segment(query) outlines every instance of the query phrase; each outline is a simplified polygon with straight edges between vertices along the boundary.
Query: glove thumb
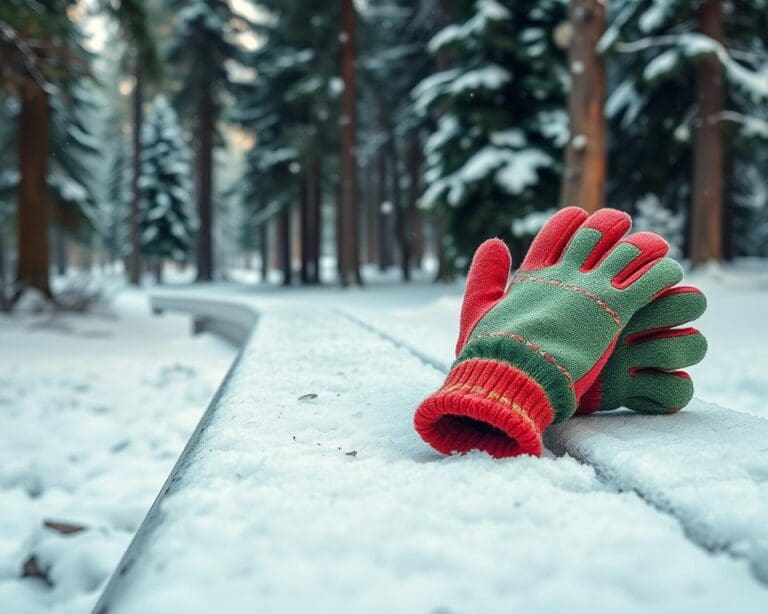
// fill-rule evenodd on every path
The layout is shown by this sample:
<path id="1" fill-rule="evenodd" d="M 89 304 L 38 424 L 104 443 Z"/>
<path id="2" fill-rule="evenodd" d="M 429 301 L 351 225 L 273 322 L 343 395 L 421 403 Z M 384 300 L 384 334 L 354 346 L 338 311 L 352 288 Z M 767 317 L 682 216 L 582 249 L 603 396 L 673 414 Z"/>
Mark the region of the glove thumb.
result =
<path id="1" fill-rule="evenodd" d="M 459 336 L 456 347 L 456 357 L 460 354 L 472 331 L 482 317 L 503 298 L 506 290 L 511 266 L 511 256 L 509 250 L 504 242 L 497 238 L 493 238 L 482 243 L 475 253 L 469 271 L 464 298 L 461 311 Z"/>

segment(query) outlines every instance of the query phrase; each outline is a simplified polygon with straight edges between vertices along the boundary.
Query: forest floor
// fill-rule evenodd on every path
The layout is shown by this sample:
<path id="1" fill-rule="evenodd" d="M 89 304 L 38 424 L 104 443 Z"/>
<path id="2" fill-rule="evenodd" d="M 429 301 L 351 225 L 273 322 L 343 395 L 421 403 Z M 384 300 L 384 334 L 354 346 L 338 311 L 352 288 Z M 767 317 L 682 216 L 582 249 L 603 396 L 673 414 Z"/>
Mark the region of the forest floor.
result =
<path id="1" fill-rule="evenodd" d="M 144 293 L 122 290 L 110 304 L 87 315 L 21 315 L 0 319 L 0 491 L 0 602 L 3 610 L 20 614 L 43 612 L 87 612 L 125 549 L 234 356 L 234 350 L 209 336 L 190 337 L 188 318 L 174 316 L 150 317 Z M 736 586 L 742 599 L 768 598 L 768 592 L 754 586 L 746 566 L 724 555 L 710 556 L 686 540 L 678 524 L 643 503 L 634 493 L 616 494 L 602 484 L 592 469 L 568 457 L 546 459 L 538 463 L 523 459 L 494 479 L 489 473 L 492 462 L 474 455 L 448 469 L 462 489 L 470 488 L 474 471 L 520 506 L 502 528 L 518 535 L 517 559 L 523 550 L 531 552 L 533 566 L 505 590 L 503 569 L 487 567 L 500 552 L 492 529 L 505 508 L 487 510 L 488 532 L 478 525 L 451 548 L 457 573 L 462 572 L 459 545 L 471 537 L 485 550 L 476 552 L 472 560 L 485 569 L 488 605 L 546 568 L 555 584 L 588 602 L 594 589 L 602 591 L 603 602 L 625 607 L 634 594 L 638 612 L 651 602 L 679 608 L 696 593 L 699 611 L 712 611 L 728 603 Z M 709 310 L 696 325 L 706 334 L 711 348 L 705 362 L 692 369 L 699 398 L 768 419 L 768 347 L 764 319 L 768 302 L 768 276 L 762 261 L 690 274 L 685 282 L 701 286 L 709 298 Z M 446 367 L 451 361 L 463 282 L 437 286 L 422 279 L 406 287 L 387 276 L 372 281 L 365 289 L 248 287 L 236 284 L 176 285 L 175 290 L 233 295 L 270 303 L 298 303 L 337 310 L 402 342 L 435 365 Z M 533 554 L 542 536 L 563 541 L 560 566 L 545 554 Z M 633 550 L 650 566 L 629 577 L 621 549 Z M 537 603 L 555 605 L 562 603 L 539 578 Z M 601 574 L 616 588 L 569 584 Z M 595 559 L 586 541 L 589 535 L 609 550 Z M 397 482 L 383 466 L 376 479 L 394 489 Z M 455 525 L 478 511 L 459 510 Z M 568 508 L 571 520 L 563 525 L 556 515 Z M 428 465 L 400 465 L 401 469 L 428 471 Z M 667 553 L 666 559 L 649 564 L 660 549 Z M 410 485 L 415 501 L 428 498 Z M 415 394 L 407 385 L 398 398 Z M 26 562 L 31 577 L 19 578 Z M 365 506 L 375 518 L 375 500 Z M 562 571 L 571 566 L 583 568 L 579 573 Z M 419 567 L 417 559 L 397 563 Z M 439 498 L 438 485 L 426 489 Z M 663 583 L 674 574 L 676 583 Z M 632 527 L 645 526 L 640 535 Z"/>

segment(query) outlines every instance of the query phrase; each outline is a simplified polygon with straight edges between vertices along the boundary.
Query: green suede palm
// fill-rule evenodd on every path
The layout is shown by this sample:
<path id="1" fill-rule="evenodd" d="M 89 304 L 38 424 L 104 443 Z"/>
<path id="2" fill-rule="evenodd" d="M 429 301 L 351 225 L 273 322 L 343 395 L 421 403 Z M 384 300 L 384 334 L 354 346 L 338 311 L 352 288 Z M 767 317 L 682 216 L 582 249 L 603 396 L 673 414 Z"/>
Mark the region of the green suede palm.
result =
<path id="1" fill-rule="evenodd" d="M 668 247 L 662 239 L 649 233 L 639 233 L 622 240 L 631 223 L 627 215 L 614 210 L 604 209 L 589 217 L 582 209 L 568 208 L 558 213 L 545 227 L 534 242 L 520 270 L 511 281 L 507 294 L 476 323 L 456 362 L 482 357 L 501 360 L 527 373 L 545 389 L 553 407 L 556 421 L 565 420 L 575 412 L 579 400 L 595 381 L 629 320 L 659 293 L 679 282 L 682 277 L 682 269 L 674 260 L 665 257 Z"/>
<path id="2" fill-rule="evenodd" d="M 693 384 L 688 374 L 681 370 L 702 361 L 707 349 L 706 339 L 696 328 L 675 328 L 699 318 L 706 310 L 706 298 L 697 288 L 681 286 L 669 289 L 658 296 L 648 305 L 635 314 L 623 332 L 611 356 L 597 380 L 582 398 L 577 413 L 590 413 L 596 411 L 606 411 L 624 407 L 643 413 L 655 414 L 672 413 L 686 406 L 693 396 Z"/>

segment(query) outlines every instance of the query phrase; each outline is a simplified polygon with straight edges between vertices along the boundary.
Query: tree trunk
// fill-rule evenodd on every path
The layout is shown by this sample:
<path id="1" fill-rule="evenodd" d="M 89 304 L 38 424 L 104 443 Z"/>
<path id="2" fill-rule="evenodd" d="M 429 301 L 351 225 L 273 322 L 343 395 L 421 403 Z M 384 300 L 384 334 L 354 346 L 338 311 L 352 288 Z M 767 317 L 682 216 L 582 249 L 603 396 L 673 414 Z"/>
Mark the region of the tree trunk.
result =
<path id="1" fill-rule="evenodd" d="M 391 219 L 391 204 L 388 200 L 388 191 L 387 187 L 388 171 L 387 158 L 384 151 L 380 151 L 377 155 L 377 205 L 376 207 L 378 219 L 378 241 L 379 251 L 378 258 L 380 271 L 385 271 L 393 264 L 393 244 L 390 219 Z"/>
<path id="2" fill-rule="evenodd" d="M 17 290 L 14 296 L 14 302 L 26 288 L 35 288 L 49 298 L 53 298 L 49 282 L 49 248 L 47 190 L 47 167 L 49 151 L 49 112 L 48 97 L 44 89 L 33 83 L 26 83 L 20 87 L 21 111 L 18 141 L 20 180 L 18 192 L 17 223 L 18 262 L 17 267 Z"/>
<path id="3" fill-rule="evenodd" d="M 52 236 L 53 258 L 57 274 L 60 276 L 65 276 L 67 272 L 68 266 L 66 243 L 65 235 L 60 225 L 54 225 L 52 229 Z"/>
<path id="4" fill-rule="evenodd" d="M 395 217 L 395 228 L 400 255 L 400 263 L 403 280 L 407 282 L 410 281 L 411 275 L 410 263 L 411 257 L 411 239 L 409 235 L 409 207 L 407 201 L 404 206 L 400 185 L 400 166 L 395 134 L 390 125 L 388 130 L 387 149 L 390 165 L 390 188 L 392 197 L 393 213 Z"/>
<path id="5" fill-rule="evenodd" d="M 341 284 L 345 286 L 352 284 L 362 284 L 359 265 L 359 236 L 357 208 L 357 129 L 355 59 L 356 55 L 355 38 L 355 28 L 356 14 L 353 0 L 341 0 L 342 22 L 341 49 L 342 49 L 341 72 L 344 88 L 342 95 L 341 132 L 341 187 L 340 210 L 341 252 Z"/>
<path id="6" fill-rule="evenodd" d="M 437 262 L 437 270 L 435 282 L 448 282 L 453 280 L 455 276 L 455 271 L 453 263 L 448 261 L 445 248 L 446 216 L 445 210 L 438 210 L 434 213 L 433 236 L 435 255 Z M 454 21 L 453 4 L 450 0 L 440 0 L 438 6 L 438 20 L 442 29 Z M 444 49 L 437 53 L 436 62 L 438 71 L 444 71 L 449 69 L 451 65 L 450 58 Z"/>
<path id="7" fill-rule="evenodd" d="M 262 283 L 266 283 L 268 279 L 269 263 L 270 252 L 269 251 L 269 226 L 268 222 L 263 222 L 259 227 L 260 248 L 261 260 L 261 279 Z"/>
<path id="8" fill-rule="evenodd" d="M 604 106 L 606 85 L 604 64 L 596 49 L 598 41 L 605 31 L 606 21 L 606 7 L 603 0 L 571 0 L 569 11 L 571 34 L 568 55 L 571 80 L 571 87 L 568 101 L 571 137 L 567 147 L 561 198 L 561 206 L 578 205 L 591 212 L 596 211 L 604 205 L 607 166 Z"/>
<path id="9" fill-rule="evenodd" d="M 409 176 L 409 187 L 407 207 L 408 211 L 408 229 L 410 241 L 411 255 L 410 265 L 420 269 L 423 253 L 423 237 L 422 216 L 417 206 L 419 197 L 421 193 L 421 181 L 422 150 L 418 133 L 414 130 L 409 136 L 408 168 Z"/>
<path id="10" fill-rule="evenodd" d="M 697 105 L 694 149 L 693 190 L 691 212 L 690 257 L 693 266 L 714 260 L 720 260 L 723 254 L 722 237 L 723 199 L 723 142 L 720 118 L 723 100 L 723 67 L 716 57 L 706 57 L 698 62 L 696 68 L 696 89 Z M 698 12 L 698 30 L 718 42 L 724 41 L 722 6 L 720 0 L 705 0 Z"/>
<path id="11" fill-rule="evenodd" d="M 434 217 L 434 228 L 433 226 L 435 251 L 438 267 L 435 282 L 449 282 L 455 279 L 456 273 L 454 263 L 449 260 L 445 247 L 446 224 L 445 211 L 438 210 Z"/>
<path id="12" fill-rule="evenodd" d="M 291 241 L 291 208 L 287 206 L 280 212 L 278 219 L 278 229 L 280 257 L 280 263 L 283 275 L 283 285 L 288 286 L 292 283 Z"/>
<path id="13" fill-rule="evenodd" d="M 163 282 L 163 259 L 159 257 L 154 260 L 153 264 L 155 280 L 157 285 L 161 285 Z"/>
<path id="14" fill-rule="evenodd" d="M 302 284 L 309 284 L 309 278 L 311 243 L 309 221 L 310 213 L 309 214 L 310 205 L 310 172 L 306 164 L 304 175 L 300 178 L 299 193 L 299 231 L 300 253 L 300 280 Z"/>
<path id="15" fill-rule="evenodd" d="M 132 148 L 131 204 L 130 215 L 130 241 L 131 249 L 128 258 L 128 276 L 130 284 L 139 286 L 141 276 L 140 213 L 140 191 L 139 184 L 141 161 L 141 136 L 143 121 L 143 79 L 141 61 L 137 58 L 135 70 L 135 84 L 132 99 L 133 121 Z"/>
<path id="16" fill-rule="evenodd" d="M 322 169 L 320 157 L 313 153 L 310 157 L 308 168 L 310 180 L 309 184 L 308 213 L 309 259 L 310 268 L 308 278 L 311 284 L 320 284 L 320 268 L 322 217 Z"/>
<path id="17" fill-rule="evenodd" d="M 210 84 L 205 83 L 199 92 L 198 109 L 198 140 L 197 163 L 197 204 L 199 221 L 197 255 L 197 282 L 213 281 L 213 209 L 212 205 L 213 185 L 213 156 L 215 129 L 215 118 Z"/>
<path id="18" fill-rule="evenodd" d="M 366 227 L 366 245 L 367 255 L 366 260 L 368 264 L 373 264 L 378 261 L 379 251 L 379 238 L 378 234 L 379 208 L 376 171 L 376 163 L 378 155 L 368 161 L 366 169 L 366 200 L 367 204 Z"/>
<path id="19" fill-rule="evenodd" d="M 1 222 L 0 224 L 0 311 L 4 311 L 6 296 L 5 292 L 6 286 L 6 261 L 4 235 L 4 229 Z"/>

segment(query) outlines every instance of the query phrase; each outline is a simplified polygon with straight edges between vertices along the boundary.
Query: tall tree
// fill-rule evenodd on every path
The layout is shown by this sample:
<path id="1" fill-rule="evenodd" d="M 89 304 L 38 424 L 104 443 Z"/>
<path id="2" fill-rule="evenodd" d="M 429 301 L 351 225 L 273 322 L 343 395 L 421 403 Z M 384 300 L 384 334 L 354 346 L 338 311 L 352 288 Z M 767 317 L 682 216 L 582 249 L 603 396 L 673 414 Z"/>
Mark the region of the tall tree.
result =
<path id="1" fill-rule="evenodd" d="M 723 256 L 723 198 L 724 194 L 723 135 L 720 118 L 723 110 L 724 94 L 724 71 L 721 63 L 714 55 L 698 61 L 695 71 L 696 93 L 696 109 L 693 170 L 693 191 L 691 205 L 691 237 L 690 248 L 691 264 L 696 265 L 712 260 L 721 260 Z M 699 9 L 697 17 L 698 31 L 719 46 L 724 42 L 723 10 L 721 0 L 704 0 Z"/>
<path id="2" fill-rule="evenodd" d="M 459 8 L 454 23 L 441 30 L 430 42 L 430 52 L 447 55 L 446 68 L 426 78 L 415 88 L 416 107 L 434 118 L 436 127 L 426 141 L 423 204 L 430 209 L 442 211 L 445 217 L 446 259 L 458 267 L 466 266 L 475 248 L 484 239 L 495 234 L 509 241 L 518 253 L 522 250 L 522 237 L 516 235 L 512 222 L 532 212 L 550 208 L 557 202 L 563 146 L 567 140 L 567 116 L 565 112 L 564 61 L 562 50 L 555 45 L 551 33 L 565 18 L 565 6 L 558 0 L 540 0 L 533 11 L 528 3 L 480 0 Z"/>
<path id="3" fill-rule="evenodd" d="M 192 0 L 188 2 L 172 1 L 180 7 L 168 55 L 168 59 L 178 76 L 176 101 L 190 123 L 196 152 L 195 171 L 197 208 L 199 219 L 197 250 L 197 281 L 209 281 L 213 279 L 214 269 L 213 253 L 214 193 L 214 149 L 217 137 L 217 127 L 227 94 L 233 87 L 227 64 L 239 58 L 239 50 L 234 40 L 235 33 L 242 24 L 242 19 L 233 12 L 228 0 Z"/>
<path id="4" fill-rule="evenodd" d="M 361 11 L 363 31 L 362 81 L 361 86 L 363 101 L 361 116 L 362 122 L 361 154 L 365 159 L 370 182 L 368 219 L 369 243 L 384 246 L 382 265 L 388 266 L 389 215 L 385 216 L 381 225 L 377 223 L 382 205 L 387 209 L 392 206 L 403 278 L 409 280 L 417 251 L 415 247 L 421 236 L 421 216 L 417 210 L 420 194 L 420 177 L 422 170 L 422 142 L 428 122 L 414 110 L 410 95 L 414 87 L 433 70 L 433 60 L 424 50 L 438 27 L 436 4 L 433 0 L 415 3 L 404 0 L 372 0 L 364 5 Z M 377 194 L 376 181 L 387 184 L 383 194 Z M 373 235 L 381 231 L 383 242 L 376 240 Z"/>
<path id="5" fill-rule="evenodd" d="M 254 145 L 246 152 L 245 171 L 239 189 L 253 229 L 263 226 L 286 209 L 299 208 L 299 242 L 301 246 L 301 279 L 303 283 L 319 283 L 322 215 L 322 202 L 333 192 L 338 165 L 338 102 L 341 90 L 336 52 L 339 47 L 338 20 L 341 8 L 324 0 L 264 0 L 260 5 L 266 16 L 255 25 L 263 44 L 242 61 L 254 70 L 254 77 L 237 84 L 237 105 L 231 117 L 254 136 Z M 287 235 L 279 231 L 276 237 L 281 243 Z"/>
<path id="6" fill-rule="evenodd" d="M 606 125 L 604 115 L 604 106 L 606 90 L 605 69 L 602 58 L 598 52 L 597 45 L 604 33 L 606 24 L 606 2 L 602 0 L 570 0 L 569 13 L 569 30 L 568 61 L 570 76 L 570 88 L 568 98 L 570 137 L 566 152 L 561 201 L 562 206 L 579 205 L 589 211 L 595 211 L 604 205 L 607 160 L 606 151 Z"/>
<path id="7" fill-rule="evenodd" d="M 9 0 L 0 6 L 0 74 L 2 93 L 17 98 L 20 104 L 18 150 L 19 184 L 16 220 L 19 250 L 15 299 L 27 288 L 35 288 L 52 299 L 48 270 L 49 248 L 49 206 L 47 188 L 49 177 L 49 157 L 53 150 L 50 143 L 52 106 L 50 92 L 55 90 L 64 99 L 72 84 L 77 82 L 77 77 L 89 73 L 88 58 L 84 56 L 77 40 L 77 29 L 73 20 L 76 15 L 74 0 L 42 0 L 32 3 L 21 0 Z M 148 45 L 142 0 L 123 0 L 112 2 L 104 0 L 98 5 L 125 26 L 126 30 Z"/>
<path id="8" fill-rule="evenodd" d="M 357 16 L 353 0 L 341 0 L 342 25 L 341 34 L 341 77 L 343 82 L 342 105 L 340 120 L 341 134 L 341 180 L 339 206 L 340 257 L 340 280 L 342 285 L 361 284 L 362 280 L 360 273 L 359 254 L 357 163 L 357 102 L 356 79 L 356 22 Z"/>
<path id="9" fill-rule="evenodd" d="M 185 263 L 192 251 L 196 221 L 190 181 L 191 171 L 189 154 L 181 133 L 181 128 L 175 113 L 163 96 L 155 98 L 148 111 L 142 134 L 142 155 L 139 185 L 141 196 L 141 241 L 143 254 L 155 259 L 157 281 L 160 282 L 162 259 Z"/>
<path id="10" fill-rule="evenodd" d="M 610 88 L 606 109 L 612 134 L 610 150 L 612 173 L 608 194 L 612 204 L 632 211 L 651 195 L 674 213 L 684 213 L 689 231 L 687 250 L 694 264 L 722 256 L 725 237 L 738 225 L 729 221 L 732 215 L 749 217 L 751 207 L 740 204 L 753 201 L 749 194 L 755 183 L 742 180 L 750 176 L 768 137 L 764 111 L 768 95 L 768 83 L 763 76 L 768 70 L 768 46 L 764 34 L 768 26 L 768 2 L 762 0 L 746 3 L 723 0 L 719 2 L 672 0 L 648 2 L 641 0 L 615 0 L 611 3 L 610 24 L 599 48 L 608 55 Z M 734 252 L 742 252 L 736 243 Z"/>

